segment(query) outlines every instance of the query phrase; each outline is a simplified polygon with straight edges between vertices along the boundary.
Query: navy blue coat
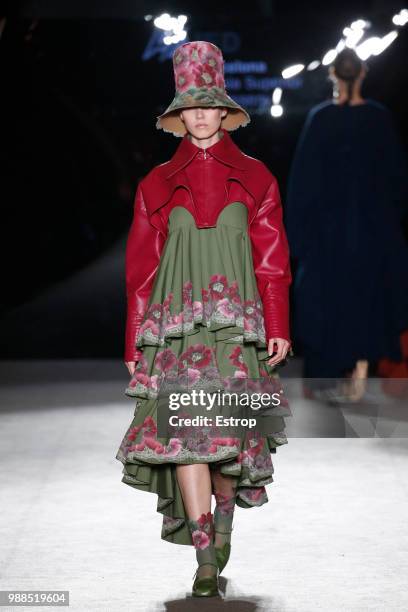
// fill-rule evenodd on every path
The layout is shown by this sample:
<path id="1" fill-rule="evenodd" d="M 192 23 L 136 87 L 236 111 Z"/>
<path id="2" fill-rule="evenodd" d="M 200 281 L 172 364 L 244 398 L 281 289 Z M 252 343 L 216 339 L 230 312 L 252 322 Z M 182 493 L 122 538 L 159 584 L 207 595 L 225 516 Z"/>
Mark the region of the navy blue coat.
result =
<path id="1" fill-rule="evenodd" d="M 305 376 L 342 376 L 345 369 L 351 369 L 357 359 L 377 360 L 382 357 L 401 360 L 399 333 L 408 327 L 408 247 L 403 233 L 401 221 L 406 211 L 408 193 L 406 158 L 389 111 L 380 103 L 368 98 L 365 104 L 354 106 L 339 106 L 329 100 L 312 108 L 308 115 L 296 149 L 290 174 L 285 210 L 285 220 L 291 255 L 294 261 L 295 274 L 292 289 L 292 332 L 295 352 L 299 347 L 305 356 Z"/>

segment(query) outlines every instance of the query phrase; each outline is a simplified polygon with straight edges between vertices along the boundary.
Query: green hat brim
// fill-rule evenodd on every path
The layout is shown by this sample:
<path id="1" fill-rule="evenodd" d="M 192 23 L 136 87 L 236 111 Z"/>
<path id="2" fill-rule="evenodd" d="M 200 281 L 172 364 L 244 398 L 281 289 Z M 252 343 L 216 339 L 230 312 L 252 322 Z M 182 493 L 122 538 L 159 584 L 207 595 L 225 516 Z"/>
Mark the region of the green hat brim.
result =
<path id="1" fill-rule="evenodd" d="M 205 87 L 200 89 L 192 88 L 182 93 L 177 93 L 169 106 L 161 115 L 157 117 L 156 128 L 172 133 L 176 136 L 184 136 L 187 132 L 184 124 L 179 116 L 179 112 L 185 108 L 204 107 L 223 107 L 227 108 L 227 115 L 221 120 L 221 126 L 229 131 L 246 126 L 251 120 L 247 111 L 237 103 L 221 89 L 216 87 L 209 88 Z"/>

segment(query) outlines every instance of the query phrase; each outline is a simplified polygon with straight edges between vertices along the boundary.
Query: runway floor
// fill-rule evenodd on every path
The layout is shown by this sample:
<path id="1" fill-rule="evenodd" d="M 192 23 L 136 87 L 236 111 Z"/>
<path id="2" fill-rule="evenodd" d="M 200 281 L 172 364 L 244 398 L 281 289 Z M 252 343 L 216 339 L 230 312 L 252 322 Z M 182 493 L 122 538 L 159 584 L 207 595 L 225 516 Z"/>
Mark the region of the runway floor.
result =
<path id="1" fill-rule="evenodd" d="M 121 482 L 121 464 L 114 456 L 133 414 L 134 401 L 123 395 L 128 376 L 121 361 L 2 362 L 0 366 L 2 380 L 0 420 L 1 465 L 0 584 L 1 590 L 69 590 L 70 611 L 148 612 L 230 611 L 235 612 L 327 612 L 404 611 L 408 609 L 408 442 L 406 437 L 338 437 L 332 431 L 325 437 L 302 436 L 293 424 L 289 442 L 274 455 L 274 482 L 267 487 L 269 502 L 260 508 L 236 509 L 231 559 L 220 582 L 224 597 L 202 601 L 190 598 L 192 579 L 196 565 L 193 547 L 171 545 L 160 538 L 162 516 L 156 512 L 156 496 L 137 491 Z M 42 606 L 35 609 L 48 610 L 55 608 Z M 306 402 L 299 397 L 298 407 Z M 22 605 L 19 610 L 33 609 Z"/>

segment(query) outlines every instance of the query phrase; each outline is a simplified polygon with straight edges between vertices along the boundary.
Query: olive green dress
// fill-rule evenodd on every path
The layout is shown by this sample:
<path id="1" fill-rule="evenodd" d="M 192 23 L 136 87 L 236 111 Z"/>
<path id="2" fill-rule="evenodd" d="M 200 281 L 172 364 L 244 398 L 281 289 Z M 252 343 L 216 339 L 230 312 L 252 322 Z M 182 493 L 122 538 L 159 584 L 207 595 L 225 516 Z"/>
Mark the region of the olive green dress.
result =
<path id="1" fill-rule="evenodd" d="M 281 386 L 277 369 L 268 365 L 262 304 L 257 287 L 252 258 L 251 244 L 247 229 L 247 208 L 242 202 L 232 202 L 219 213 L 216 228 L 197 228 L 193 217 L 187 209 L 181 206 L 174 207 L 169 215 L 168 232 L 148 304 L 135 344 L 143 353 L 125 391 L 126 395 L 136 399 L 134 417 L 118 449 L 116 458 L 123 463 L 122 482 L 132 487 L 157 494 L 157 509 L 163 516 L 161 537 L 171 543 L 193 545 L 186 520 L 187 516 L 176 476 L 176 464 L 208 463 L 210 468 L 219 467 L 223 474 L 238 476 L 236 504 L 243 508 L 260 506 L 268 501 L 265 485 L 273 482 L 273 465 L 271 455 L 277 447 L 287 443 L 284 417 L 291 414 L 286 398 L 280 404 L 280 416 L 274 416 L 273 434 L 248 433 L 240 438 L 215 438 L 203 427 L 201 435 L 189 437 L 160 437 L 157 432 L 158 390 L 166 377 L 186 375 L 189 382 L 197 383 L 197 388 L 210 387 L 212 382 L 234 380 L 238 378 L 267 379 Z"/>

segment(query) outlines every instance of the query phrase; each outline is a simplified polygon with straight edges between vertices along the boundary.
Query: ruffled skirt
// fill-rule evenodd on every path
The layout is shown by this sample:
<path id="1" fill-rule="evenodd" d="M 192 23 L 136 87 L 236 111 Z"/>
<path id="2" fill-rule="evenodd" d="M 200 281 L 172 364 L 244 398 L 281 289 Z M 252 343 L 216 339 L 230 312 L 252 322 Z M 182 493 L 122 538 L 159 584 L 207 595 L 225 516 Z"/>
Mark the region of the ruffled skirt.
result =
<path id="1" fill-rule="evenodd" d="M 222 210 L 215 228 L 198 229 L 189 211 L 179 205 L 173 209 L 169 219 L 169 232 L 156 275 L 148 306 L 135 345 L 143 351 L 125 391 L 126 395 L 137 400 L 133 417 L 115 457 L 124 464 L 122 482 L 135 488 L 157 494 L 157 509 L 163 516 L 161 537 L 169 542 L 193 545 L 186 521 L 187 517 L 176 476 L 176 464 L 208 463 L 210 469 L 220 469 L 221 473 L 237 477 L 237 505 L 244 508 L 259 506 L 268 501 L 265 486 L 272 482 L 274 469 L 271 454 L 276 453 L 277 447 L 287 443 L 284 418 L 291 414 L 276 367 L 272 368 L 265 362 L 269 358 L 266 345 L 262 303 L 258 292 L 253 266 L 250 241 L 247 232 L 247 207 L 236 201 Z M 244 428 L 237 434 L 229 436 L 214 426 L 196 426 L 186 435 L 161 431 L 158 423 L 163 410 L 162 388 L 201 389 L 213 392 L 217 389 L 230 390 L 243 381 L 253 390 L 281 393 L 279 406 L 270 412 L 267 435 Z"/>

